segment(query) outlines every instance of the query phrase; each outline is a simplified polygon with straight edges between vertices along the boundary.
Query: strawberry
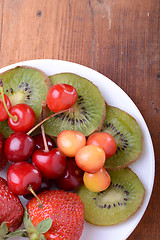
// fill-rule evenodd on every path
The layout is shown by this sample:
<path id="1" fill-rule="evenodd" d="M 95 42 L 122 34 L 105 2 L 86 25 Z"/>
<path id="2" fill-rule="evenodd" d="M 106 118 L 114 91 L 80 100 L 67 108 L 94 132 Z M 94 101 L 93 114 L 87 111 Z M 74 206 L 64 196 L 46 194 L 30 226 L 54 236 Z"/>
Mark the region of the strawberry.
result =
<path id="1" fill-rule="evenodd" d="M 0 131 L 0 170 L 4 169 L 6 167 L 7 161 L 4 156 L 4 149 L 3 151 L 4 147 L 4 139 L 2 134 Z"/>
<path id="2" fill-rule="evenodd" d="M 37 207 L 38 201 L 35 197 L 30 200 L 26 206 L 32 223 L 35 227 L 42 221 L 46 219 L 52 219 L 52 224 L 50 228 L 44 235 L 47 240 L 55 239 L 58 240 L 79 240 L 82 233 L 84 221 L 84 206 L 80 198 L 76 193 L 66 192 L 62 190 L 55 190 L 57 191 L 48 190 L 38 194 L 38 196 L 44 206 L 41 208 Z"/>
<path id="3" fill-rule="evenodd" d="M 23 219 L 24 210 L 22 205 L 18 197 L 14 195 L 10 189 L 8 188 L 7 181 L 1 177 L 0 178 L 0 225 L 4 222 L 6 223 L 9 231 L 13 231 L 19 228 L 22 223 Z"/>

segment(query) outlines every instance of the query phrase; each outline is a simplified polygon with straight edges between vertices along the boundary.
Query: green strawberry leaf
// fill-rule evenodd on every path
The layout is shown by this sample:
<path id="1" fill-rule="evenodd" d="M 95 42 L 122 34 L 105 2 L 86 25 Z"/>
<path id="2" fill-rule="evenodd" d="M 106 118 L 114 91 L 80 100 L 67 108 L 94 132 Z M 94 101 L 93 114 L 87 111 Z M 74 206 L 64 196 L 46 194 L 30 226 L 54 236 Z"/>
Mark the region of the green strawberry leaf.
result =
<path id="1" fill-rule="evenodd" d="M 47 218 L 47 219 L 41 221 L 36 227 L 37 231 L 41 233 L 45 233 L 51 228 L 52 224 L 52 219 L 51 218 Z"/>
<path id="2" fill-rule="evenodd" d="M 24 233 L 26 238 L 27 234 L 27 233 L 25 229 L 19 229 L 13 232 L 11 232 L 6 235 L 6 239 L 9 238 L 13 238 L 17 237 L 24 236 Z"/>
<path id="3" fill-rule="evenodd" d="M 28 215 L 27 208 L 25 206 L 24 211 L 23 221 L 24 225 L 25 225 L 28 219 Z"/>
<path id="4" fill-rule="evenodd" d="M 0 226 L 0 236 L 5 236 L 8 232 L 8 228 L 6 223 L 4 221 Z"/>
<path id="5" fill-rule="evenodd" d="M 52 219 L 48 219 L 44 220 L 42 224 L 39 223 L 36 228 L 32 223 L 31 218 L 27 211 L 27 208 L 25 207 L 24 215 L 23 219 L 23 223 L 26 230 L 28 234 L 30 240 L 46 240 L 45 235 L 44 237 L 43 233 L 47 232 L 50 228 L 52 224 Z"/>
<path id="6" fill-rule="evenodd" d="M 24 215 L 23 219 L 23 223 L 25 227 L 25 228 L 27 231 L 28 232 L 32 232 L 36 231 L 36 229 L 32 223 L 30 216 L 27 211 L 27 208 L 25 207 Z"/>
<path id="7" fill-rule="evenodd" d="M 8 228 L 6 223 L 4 222 L 3 222 L 0 227 L 0 240 L 6 240 L 12 238 L 23 236 L 25 234 L 25 236 L 29 236 L 27 235 L 26 235 L 27 233 L 25 229 L 19 229 L 13 232 L 8 232 Z"/>

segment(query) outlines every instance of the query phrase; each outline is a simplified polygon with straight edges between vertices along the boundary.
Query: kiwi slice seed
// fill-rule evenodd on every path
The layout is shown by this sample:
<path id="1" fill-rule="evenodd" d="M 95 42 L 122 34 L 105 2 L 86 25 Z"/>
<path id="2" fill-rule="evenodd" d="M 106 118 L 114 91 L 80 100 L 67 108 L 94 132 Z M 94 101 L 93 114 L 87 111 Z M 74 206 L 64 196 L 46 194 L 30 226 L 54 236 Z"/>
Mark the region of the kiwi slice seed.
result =
<path id="1" fill-rule="evenodd" d="M 117 146 L 117 150 L 115 154 L 111 157 L 107 159 L 106 158 L 105 167 L 108 168 L 119 168 L 128 166 L 131 163 L 137 159 L 140 155 L 142 151 L 142 136 L 140 128 L 138 124 L 134 118 L 127 113 L 115 107 L 109 106 L 107 104 L 106 109 L 106 117 L 103 126 L 102 131 L 111 134 L 114 138 L 116 142 Z"/>
<path id="2" fill-rule="evenodd" d="M 0 74 L 0 77 L 3 81 L 3 86 L 4 92 L 9 98 L 12 104 L 12 106 L 19 103 L 25 103 L 32 107 L 35 113 L 37 118 L 39 117 L 42 111 L 42 102 L 46 100 L 47 93 L 49 88 L 51 87 L 51 82 L 47 75 L 38 69 L 26 66 L 19 66 L 17 67 L 9 70 Z M 11 133 L 13 131 L 10 129 L 6 120 L 0 123 L 0 130 L 6 139 Z M 45 116 L 48 113 L 44 113 Z"/>
<path id="3" fill-rule="evenodd" d="M 74 130 L 82 132 L 86 136 L 90 135 L 92 132 L 96 131 L 101 130 L 105 117 L 106 110 L 105 107 L 105 103 L 103 98 L 97 86 L 88 80 L 77 75 L 70 73 L 63 73 L 50 76 L 51 81 L 53 85 L 58 84 L 69 84 L 73 86 L 77 90 L 78 94 L 78 98 L 76 102 L 73 107 L 73 112 L 68 111 L 64 113 L 59 114 L 44 123 L 45 132 L 50 135 L 56 137 L 61 131 L 66 130 Z"/>
<path id="4" fill-rule="evenodd" d="M 85 207 L 84 217 L 86 221 L 95 225 L 107 226 L 117 224 L 127 219 L 135 213 L 140 207 L 142 203 L 144 198 L 145 192 L 144 188 L 137 175 L 129 168 L 124 168 L 122 169 L 113 169 L 107 170 L 111 177 L 111 184 L 108 189 L 104 191 L 96 193 L 90 191 L 83 185 L 78 192 L 78 196 L 79 195 Z"/>

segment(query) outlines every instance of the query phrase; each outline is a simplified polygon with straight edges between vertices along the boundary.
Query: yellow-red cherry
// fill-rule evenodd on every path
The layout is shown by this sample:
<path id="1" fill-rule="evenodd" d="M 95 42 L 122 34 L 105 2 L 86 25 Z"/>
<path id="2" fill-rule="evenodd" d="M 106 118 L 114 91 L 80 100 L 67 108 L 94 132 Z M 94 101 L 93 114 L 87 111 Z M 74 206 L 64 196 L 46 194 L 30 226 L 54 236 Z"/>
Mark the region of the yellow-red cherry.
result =
<path id="1" fill-rule="evenodd" d="M 117 147 L 116 143 L 113 137 L 113 136 L 108 133 L 104 132 L 96 132 L 98 133 L 94 133 L 89 136 L 87 140 L 87 145 L 96 145 L 100 147 L 105 151 L 106 157 L 107 158 L 111 157 L 112 156 L 116 153 Z"/>
<path id="2" fill-rule="evenodd" d="M 98 192 L 103 191 L 109 187 L 111 180 L 110 176 L 104 167 L 102 168 L 98 171 L 95 173 L 89 173 L 85 172 L 83 178 L 84 185 L 85 185 L 87 189 L 93 192 Z"/>
<path id="3" fill-rule="evenodd" d="M 72 130 L 64 130 L 59 134 L 57 138 L 57 142 L 58 146 L 65 155 L 69 157 L 74 157 L 78 151 L 80 149 L 86 145 L 86 138 L 84 134 L 80 132 Z"/>
<path id="4" fill-rule="evenodd" d="M 63 110 L 68 109 L 72 106 L 74 105 L 77 100 L 78 96 L 78 94 L 76 90 L 72 85 L 66 84 L 54 84 L 49 90 L 47 96 L 47 104 L 50 110 L 54 112 L 58 112 Z"/>
<path id="5" fill-rule="evenodd" d="M 87 145 L 82 148 L 76 153 L 75 158 L 76 163 L 78 166 L 80 168 L 86 172 L 93 173 L 101 169 L 103 166 L 105 162 L 105 153 L 103 149 L 98 146 L 94 145 Z"/>
<path id="6" fill-rule="evenodd" d="M 34 110 L 28 105 L 23 103 L 19 104 L 17 104 L 13 106 L 10 110 L 10 114 L 13 116 L 8 118 L 8 124 L 11 129 L 16 132 L 23 132 L 23 133 L 27 132 L 34 126 L 36 118 Z"/>

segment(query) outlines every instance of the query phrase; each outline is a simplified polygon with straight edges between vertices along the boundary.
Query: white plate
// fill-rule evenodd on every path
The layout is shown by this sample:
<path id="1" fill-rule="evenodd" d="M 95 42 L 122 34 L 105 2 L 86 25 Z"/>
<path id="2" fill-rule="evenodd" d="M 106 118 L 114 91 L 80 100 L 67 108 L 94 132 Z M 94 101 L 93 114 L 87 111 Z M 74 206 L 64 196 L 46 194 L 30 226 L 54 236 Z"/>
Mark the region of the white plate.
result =
<path id="1" fill-rule="evenodd" d="M 99 73 L 91 69 L 78 64 L 59 60 L 53 60 L 43 59 L 41 60 L 34 60 L 22 62 L 5 67 L 0 69 L 0 73 L 5 71 L 18 65 L 26 65 L 39 68 L 43 71 L 48 75 L 52 75 L 57 73 L 66 72 L 71 72 L 86 78 L 93 82 L 100 90 L 106 102 L 110 105 L 115 106 L 127 112 L 133 116 L 137 121 L 142 131 L 144 142 L 143 152 L 140 158 L 134 163 L 130 165 L 131 169 L 138 175 L 145 188 L 146 192 L 145 198 L 143 203 L 140 209 L 134 215 L 124 222 L 113 226 L 105 227 L 95 226 L 88 223 L 85 223 L 84 229 L 80 240 L 95 240 L 99 239 L 104 240 L 126 240 L 135 228 L 141 219 L 146 209 L 149 202 L 152 191 L 154 181 L 155 169 L 155 162 L 153 146 L 149 131 L 143 118 L 141 114 L 134 103 L 122 89 L 113 82 L 106 77 Z M 1 176 L 3 176 L 5 172 L 1 172 Z"/>

